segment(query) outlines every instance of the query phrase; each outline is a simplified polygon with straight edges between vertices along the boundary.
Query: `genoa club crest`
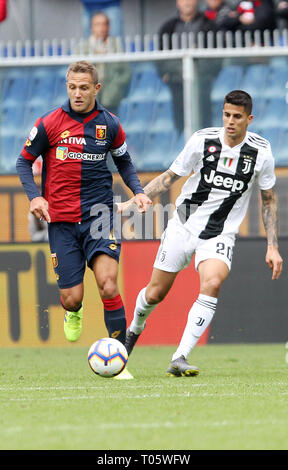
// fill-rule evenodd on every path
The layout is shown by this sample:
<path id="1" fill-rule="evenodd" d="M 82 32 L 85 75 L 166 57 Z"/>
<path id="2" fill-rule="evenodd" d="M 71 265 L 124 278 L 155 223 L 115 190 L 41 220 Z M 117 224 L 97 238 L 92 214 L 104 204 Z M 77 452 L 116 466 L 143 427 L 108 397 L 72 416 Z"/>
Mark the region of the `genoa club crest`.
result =
<path id="1" fill-rule="evenodd" d="M 96 139 L 102 140 L 106 138 L 107 130 L 107 126 L 105 125 L 96 125 Z"/>
<path id="2" fill-rule="evenodd" d="M 54 269 L 58 267 L 58 261 L 57 254 L 55 253 L 51 253 L 52 265 Z"/>

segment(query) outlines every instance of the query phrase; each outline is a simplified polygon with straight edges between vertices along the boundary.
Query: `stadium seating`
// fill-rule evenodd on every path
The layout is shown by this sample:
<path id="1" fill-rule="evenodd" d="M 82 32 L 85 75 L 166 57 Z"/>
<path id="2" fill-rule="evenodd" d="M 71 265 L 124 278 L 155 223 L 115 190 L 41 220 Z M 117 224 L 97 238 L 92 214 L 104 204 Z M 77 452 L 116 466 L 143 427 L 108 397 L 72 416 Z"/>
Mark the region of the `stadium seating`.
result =
<path id="1" fill-rule="evenodd" d="M 125 114 L 122 120 L 120 112 L 119 118 L 127 133 L 134 132 L 138 130 L 145 131 L 146 124 L 151 123 L 153 112 L 153 102 L 151 99 L 148 101 L 133 101 L 129 99 L 123 100 L 122 108 L 126 107 Z M 123 110 L 121 114 L 124 114 Z"/>
<path id="2" fill-rule="evenodd" d="M 265 103 L 265 106 L 261 118 L 261 128 L 268 130 L 275 127 L 283 127 L 288 126 L 284 118 L 287 114 L 287 104 L 284 98 L 268 98 Z"/>
<path id="3" fill-rule="evenodd" d="M 1 106 L 1 120 L 2 128 L 12 128 L 15 130 L 19 129 L 19 126 L 21 126 L 23 122 L 23 116 L 25 107 L 23 102 L 20 101 L 19 103 L 13 102 L 9 103 L 4 101 Z"/>
<path id="4" fill-rule="evenodd" d="M 152 63 L 145 62 L 147 63 L 142 63 L 132 66 L 132 77 L 128 93 L 128 99 L 131 101 L 143 101 L 147 99 L 151 99 L 156 97 L 159 91 L 161 86 L 161 81 L 156 68 Z"/>
<path id="5" fill-rule="evenodd" d="M 144 133 L 142 129 L 137 129 L 139 130 L 130 130 L 126 135 L 126 140 L 129 151 L 130 154 L 133 160 L 137 167 L 138 168 L 140 168 L 141 164 L 141 162 L 145 154 L 144 143 Z"/>
<path id="6" fill-rule="evenodd" d="M 146 133 L 144 139 L 144 143 L 145 155 L 142 154 L 142 161 L 138 163 L 138 167 L 140 171 L 149 171 L 166 170 L 172 162 L 176 156 L 173 151 L 176 145 L 177 139 L 177 133 L 173 129 L 163 130 L 165 129 L 157 130 L 152 129 Z"/>
<path id="7" fill-rule="evenodd" d="M 129 151 L 135 159 L 136 166 L 139 171 L 160 170 L 166 168 L 176 156 L 178 151 L 177 142 L 177 136 L 174 129 L 172 99 L 170 90 L 164 82 L 160 79 L 156 68 L 153 63 L 139 63 L 132 66 L 133 73 L 131 83 L 127 95 L 121 102 L 118 115 L 126 132 Z"/>
<path id="8" fill-rule="evenodd" d="M 160 100 L 156 100 L 153 106 L 153 128 L 159 130 L 171 130 L 174 128 L 173 115 L 173 109 L 172 100 L 170 99 L 164 101 Z"/>
<path id="9" fill-rule="evenodd" d="M 269 71 L 269 67 L 265 64 L 252 64 L 254 65 L 249 65 L 244 73 L 241 84 L 241 88 L 247 92 L 255 99 L 262 97 L 267 85 Z"/>
<path id="10" fill-rule="evenodd" d="M 126 133 L 129 150 L 139 171 L 160 170 L 165 169 L 183 148 L 185 137 L 176 135 L 173 117 L 173 108 L 171 92 L 167 85 L 160 78 L 155 63 L 151 62 L 131 63 L 132 76 L 129 88 L 119 107 L 118 115 Z M 251 93 L 253 100 L 253 109 L 254 119 L 250 129 L 262 135 L 270 140 L 277 164 L 281 165 L 288 164 L 288 159 L 284 150 L 288 143 L 287 129 L 288 125 L 288 106 L 287 102 L 288 90 L 288 62 L 286 58 L 276 57 L 265 63 L 238 65 L 224 64 L 211 86 L 210 100 L 211 106 L 211 126 L 221 126 L 223 99 L 226 93 L 234 89 L 243 89 Z M 67 66 L 59 66 L 19 67 L 2 69 L 0 86 L 1 92 L 1 171 L 11 171 L 13 155 L 15 160 L 36 118 L 56 106 L 60 105 L 67 99 L 66 86 L 66 74 Z"/>
<path id="11" fill-rule="evenodd" d="M 280 57 L 274 57 L 269 62 L 247 65 L 246 67 L 239 65 L 229 65 L 223 67 L 213 82 L 210 95 L 211 105 L 211 126 L 222 126 L 222 120 L 221 113 L 223 98 L 225 93 L 234 89 L 241 89 L 250 93 L 253 99 L 253 111 L 254 118 L 249 128 L 252 131 L 258 133 L 270 141 L 273 153 L 275 157 L 276 165 L 281 166 L 288 166 L 288 155 L 285 154 L 285 148 L 288 143 L 288 135 L 287 131 L 288 125 L 288 63 L 286 58 Z"/>
<path id="12" fill-rule="evenodd" d="M 9 69 L 3 73 L 2 78 L 2 88 L 1 86 L 2 103 L 6 105 L 10 105 L 19 103 L 23 103 L 27 100 L 30 95 L 31 85 L 30 75 L 28 69 L 18 69 Z"/>
<path id="13" fill-rule="evenodd" d="M 16 157 L 23 147 L 24 143 L 28 136 L 32 127 L 37 119 L 43 114 L 43 110 L 47 111 L 47 108 L 45 109 L 40 101 L 39 102 L 35 101 L 36 102 L 30 101 L 25 107 L 23 111 L 22 121 L 22 125 L 20 125 L 17 134 L 15 138 L 15 143 Z"/>
<path id="14" fill-rule="evenodd" d="M 40 68 L 36 68 L 32 73 L 31 85 L 32 89 L 32 95 L 28 102 L 35 104 L 38 103 L 42 105 L 45 111 L 47 104 L 51 105 L 51 103 L 54 99 L 56 90 L 55 91 L 57 81 L 55 79 L 55 73 L 56 67 L 44 67 Z"/>
<path id="15" fill-rule="evenodd" d="M 243 77 L 244 73 L 244 68 L 240 65 L 225 65 L 221 70 L 213 82 L 210 95 L 211 103 L 211 126 L 222 126 L 222 119 L 223 99 L 226 94 L 230 91 L 234 89 L 239 89 L 241 86 L 241 81 Z"/>
<path id="16" fill-rule="evenodd" d="M 288 128 L 284 129 L 283 127 L 282 129 L 278 130 L 277 139 L 277 143 L 275 149 L 273 149 L 273 143 L 272 145 L 272 149 L 275 159 L 276 166 L 280 167 L 283 166 L 288 166 L 288 153 L 287 149 L 288 137 Z"/>
<path id="17" fill-rule="evenodd" d="M 15 168 L 15 164 L 16 160 L 15 155 L 15 131 L 11 127 L 9 128 L 1 127 L 0 136 L 0 150 L 1 154 L 0 157 L 0 169 L 1 173 L 15 173 L 16 169 Z"/>
<path id="18" fill-rule="evenodd" d="M 285 99 L 288 91 L 287 84 L 288 86 L 288 71 L 287 67 L 280 67 L 273 65 L 270 68 L 266 86 L 264 90 L 263 96 L 269 98 L 280 98 Z"/>
<path id="19" fill-rule="evenodd" d="M 55 92 L 53 102 L 53 107 L 62 105 L 67 99 L 66 82 L 66 75 L 67 67 L 65 66 L 61 66 L 56 68 L 55 73 Z"/>
<path id="20" fill-rule="evenodd" d="M 276 159 L 279 149 L 279 140 L 281 132 L 281 130 L 277 127 L 270 127 L 272 128 L 264 129 L 260 128 L 257 133 L 266 139 L 269 140 L 271 147 L 273 153 Z"/>
<path id="21" fill-rule="evenodd" d="M 230 91 L 234 89 L 239 89 L 244 72 L 244 68 L 240 65 L 228 65 L 223 67 L 214 81 L 212 85 L 211 95 L 211 99 L 212 103 L 223 102 L 223 97 Z"/>

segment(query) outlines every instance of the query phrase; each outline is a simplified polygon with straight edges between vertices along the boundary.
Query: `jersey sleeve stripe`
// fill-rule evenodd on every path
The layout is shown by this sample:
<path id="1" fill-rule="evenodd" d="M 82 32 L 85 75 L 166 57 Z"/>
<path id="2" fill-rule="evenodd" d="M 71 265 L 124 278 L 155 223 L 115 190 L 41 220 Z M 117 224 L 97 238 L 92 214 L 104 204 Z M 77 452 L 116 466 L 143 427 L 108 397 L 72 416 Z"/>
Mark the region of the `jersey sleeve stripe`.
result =
<path id="1" fill-rule="evenodd" d="M 117 135 L 112 144 L 112 149 L 115 149 L 121 146 L 122 146 L 125 141 L 126 137 L 126 135 L 122 127 L 120 121 L 119 123 L 119 127 Z"/>
<path id="2" fill-rule="evenodd" d="M 24 148 L 23 148 L 21 152 L 22 156 L 27 160 L 33 161 L 36 160 L 37 156 L 35 156 L 30 153 Z"/>

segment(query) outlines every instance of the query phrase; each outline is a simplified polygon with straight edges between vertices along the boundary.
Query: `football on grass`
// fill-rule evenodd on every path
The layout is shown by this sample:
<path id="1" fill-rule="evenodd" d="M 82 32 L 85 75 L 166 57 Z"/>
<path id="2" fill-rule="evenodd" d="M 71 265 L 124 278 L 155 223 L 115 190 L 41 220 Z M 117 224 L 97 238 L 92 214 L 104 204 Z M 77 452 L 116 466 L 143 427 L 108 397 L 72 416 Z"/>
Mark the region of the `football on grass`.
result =
<path id="1" fill-rule="evenodd" d="M 105 377 L 112 377 L 120 374 L 125 367 L 127 363 L 128 358 L 128 354 L 126 349 L 124 345 L 119 341 L 115 339 L 111 338 L 102 338 L 93 343 L 90 348 L 88 354 L 88 362 L 93 372 L 98 375 Z"/>

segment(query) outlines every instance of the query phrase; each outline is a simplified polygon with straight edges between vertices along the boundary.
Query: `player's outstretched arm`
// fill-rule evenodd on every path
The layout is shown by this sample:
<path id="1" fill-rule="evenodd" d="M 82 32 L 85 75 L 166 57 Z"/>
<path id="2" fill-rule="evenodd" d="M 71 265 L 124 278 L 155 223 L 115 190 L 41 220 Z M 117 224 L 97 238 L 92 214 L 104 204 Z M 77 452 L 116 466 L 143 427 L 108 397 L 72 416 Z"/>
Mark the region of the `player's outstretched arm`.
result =
<path id="1" fill-rule="evenodd" d="M 152 202 L 148 196 L 144 193 L 138 193 L 130 199 L 128 201 L 116 203 L 116 209 L 117 213 L 127 213 L 132 210 L 133 205 L 137 207 L 138 211 L 143 213 L 147 211 L 151 206 Z"/>
<path id="2" fill-rule="evenodd" d="M 282 271 L 283 261 L 279 253 L 278 246 L 278 206 L 277 197 L 273 188 L 268 190 L 261 190 L 262 204 L 262 216 L 267 238 L 267 243 L 266 262 L 272 270 L 272 279 L 278 279 Z"/>
<path id="3" fill-rule="evenodd" d="M 148 196 L 149 200 L 164 192 L 168 190 L 176 180 L 181 177 L 172 171 L 173 170 L 168 169 L 163 173 L 158 176 L 148 183 L 144 188 L 144 192 L 146 196 Z M 135 201 L 135 196 L 127 201 L 123 203 L 117 203 L 117 212 L 125 212 L 131 210 L 132 205 Z"/>
<path id="4" fill-rule="evenodd" d="M 152 202 L 148 196 L 144 193 L 139 193 L 134 196 L 134 201 L 133 201 L 136 205 L 138 209 L 139 212 L 145 212 L 149 209 L 152 204 Z"/>
<path id="5" fill-rule="evenodd" d="M 176 180 L 180 178 L 180 176 L 173 172 L 173 171 L 169 169 L 155 178 L 144 187 L 144 191 L 147 196 L 152 199 L 158 195 L 167 191 L 172 185 Z"/>

